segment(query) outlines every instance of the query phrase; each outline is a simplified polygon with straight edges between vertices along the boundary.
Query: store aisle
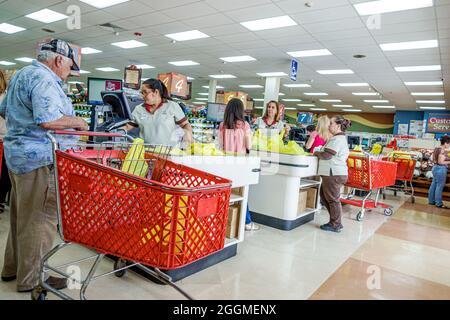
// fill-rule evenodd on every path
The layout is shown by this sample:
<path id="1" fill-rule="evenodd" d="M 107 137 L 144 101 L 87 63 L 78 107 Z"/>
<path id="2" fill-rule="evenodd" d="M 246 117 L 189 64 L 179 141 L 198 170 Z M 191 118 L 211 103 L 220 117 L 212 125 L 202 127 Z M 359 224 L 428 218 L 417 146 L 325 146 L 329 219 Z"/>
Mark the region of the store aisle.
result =
<path id="1" fill-rule="evenodd" d="M 450 211 L 435 208 L 422 204 L 416 204 L 404 203 L 392 218 L 382 225 L 370 239 L 359 248 L 318 290 L 312 295 L 310 299 L 450 299 Z M 381 275 L 377 280 L 376 275 Z"/>
<path id="2" fill-rule="evenodd" d="M 180 286 L 197 299 L 307 299 L 311 297 L 338 298 L 341 286 L 353 287 L 355 274 L 346 272 L 358 265 L 362 277 L 366 275 L 364 265 L 376 262 L 376 246 L 391 243 L 384 241 L 388 236 L 379 232 L 403 234 L 406 241 L 411 241 L 408 231 L 398 232 L 395 228 L 404 228 L 397 223 L 407 223 L 401 211 L 409 209 L 404 204 L 398 217 L 390 219 L 377 212 L 368 213 L 362 223 L 354 220 L 357 208 L 346 206 L 343 223 L 346 228 L 339 234 L 321 231 L 318 226 L 328 220 L 327 212 L 322 212 L 316 217 L 315 221 L 288 232 L 266 227 L 257 232 L 247 233 L 244 243 L 239 245 L 237 256 L 200 272 L 178 282 Z M 87 292 L 87 297 L 91 299 L 182 299 L 180 295 L 169 287 L 157 285 L 132 273 L 128 273 L 125 277 L 120 279 L 112 275 L 94 282 Z M 89 251 L 75 245 L 63 254 L 55 258 L 54 264 L 66 262 L 89 255 Z M 0 282 L 0 299 L 28 299 L 30 294 L 20 294 L 15 292 L 15 283 Z M 3 264 L 3 255 L 9 214 L 0 215 L 0 264 Z M 331 280 L 342 272 L 346 275 L 341 283 L 337 283 L 335 287 L 330 287 Z M 112 261 L 106 260 L 101 264 L 99 272 L 111 271 Z M 428 239 L 428 245 L 432 246 L 434 241 L 423 230 L 422 237 Z M 396 198 L 391 197 L 390 202 L 397 208 L 401 205 Z M 432 261 L 432 256 L 426 255 L 427 260 L 421 260 L 424 265 Z M 444 272 L 435 265 L 437 277 Z M 388 261 L 384 263 L 383 268 L 390 268 Z M 401 268 L 391 272 L 405 272 Z M 75 295 L 74 291 L 66 290 L 71 295 Z M 87 272 L 84 264 L 81 271 Z M 415 254 L 414 259 L 417 255 L 422 259 L 423 255 Z M 436 247 L 436 251 L 446 249 Z M 50 300 L 56 297 L 49 295 Z M 373 257 L 368 254 L 374 252 Z"/>

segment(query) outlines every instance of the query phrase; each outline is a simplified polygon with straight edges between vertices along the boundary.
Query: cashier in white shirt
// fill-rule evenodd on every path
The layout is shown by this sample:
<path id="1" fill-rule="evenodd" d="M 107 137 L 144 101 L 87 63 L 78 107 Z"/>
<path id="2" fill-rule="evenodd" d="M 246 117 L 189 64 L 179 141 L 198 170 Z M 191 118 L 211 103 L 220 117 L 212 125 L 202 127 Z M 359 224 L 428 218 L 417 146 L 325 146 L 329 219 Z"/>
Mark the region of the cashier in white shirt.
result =
<path id="1" fill-rule="evenodd" d="M 260 129 L 264 130 L 265 129 L 274 130 L 272 134 L 279 134 L 284 127 L 285 129 L 284 137 L 288 136 L 290 129 L 289 125 L 287 125 L 284 121 L 280 120 L 280 115 L 281 117 L 279 103 L 272 100 L 267 103 L 265 113 L 263 117 L 258 117 L 255 123 L 256 129 Z"/>
<path id="2" fill-rule="evenodd" d="M 140 137 L 143 138 L 145 143 L 150 144 L 176 146 L 180 141 L 177 132 L 178 125 L 184 130 L 183 142 L 192 143 L 192 128 L 188 120 L 180 106 L 175 102 L 170 100 L 170 95 L 165 85 L 160 80 L 154 79 L 148 79 L 142 83 L 141 92 L 144 99 L 144 103 L 140 105 L 136 106 L 132 114 L 132 121 L 124 127 L 126 131 L 130 130 L 135 127 L 139 127 L 140 133 Z"/>

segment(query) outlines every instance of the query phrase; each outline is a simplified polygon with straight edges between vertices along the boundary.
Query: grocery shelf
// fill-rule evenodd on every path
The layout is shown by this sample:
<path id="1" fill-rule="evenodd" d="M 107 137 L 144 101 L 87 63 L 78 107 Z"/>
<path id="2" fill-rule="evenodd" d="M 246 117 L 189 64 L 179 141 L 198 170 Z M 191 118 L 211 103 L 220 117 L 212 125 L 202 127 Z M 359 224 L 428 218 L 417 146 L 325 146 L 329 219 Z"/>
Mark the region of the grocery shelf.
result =
<path id="1" fill-rule="evenodd" d="M 320 181 L 304 179 L 301 179 L 300 188 L 300 189 L 304 189 L 315 186 L 318 186 L 322 183 Z"/>
<path id="2" fill-rule="evenodd" d="M 244 197 L 243 196 L 231 193 L 230 196 L 230 203 L 238 202 L 244 200 Z"/>

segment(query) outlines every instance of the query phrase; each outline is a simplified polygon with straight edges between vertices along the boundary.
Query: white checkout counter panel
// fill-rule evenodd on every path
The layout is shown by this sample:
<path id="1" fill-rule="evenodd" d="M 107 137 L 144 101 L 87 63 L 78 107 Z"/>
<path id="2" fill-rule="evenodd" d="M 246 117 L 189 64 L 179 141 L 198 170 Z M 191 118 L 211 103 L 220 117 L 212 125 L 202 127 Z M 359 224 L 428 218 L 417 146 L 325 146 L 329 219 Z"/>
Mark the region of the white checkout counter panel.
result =
<path id="1" fill-rule="evenodd" d="M 321 180 L 317 175 L 318 163 L 318 158 L 314 156 L 306 156 L 290 155 L 257 151 L 252 151 L 251 155 L 256 156 L 261 158 L 261 173 L 259 184 L 250 186 L 249 199 L 249 207 L 252 214 L 253 221 L 261 224 L 266 225 L 283 230 L 290 230 L 310 221 L 314 219 L 314 215 L 319 209 L 319 196 Z"/>

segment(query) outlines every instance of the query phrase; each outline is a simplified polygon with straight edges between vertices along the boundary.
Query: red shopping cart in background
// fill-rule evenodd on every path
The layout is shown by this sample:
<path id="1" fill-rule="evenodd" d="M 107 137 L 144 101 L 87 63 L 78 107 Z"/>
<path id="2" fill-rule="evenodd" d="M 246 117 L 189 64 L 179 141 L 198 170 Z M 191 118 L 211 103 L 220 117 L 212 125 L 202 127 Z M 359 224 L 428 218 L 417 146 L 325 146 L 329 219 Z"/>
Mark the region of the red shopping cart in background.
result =
<path id="1" fill-rule="evenodd" d="M 220 250 L 224 248 L 231 185 L 232 181 L 167 160 L 171 148 L 163 146 L 143 145 L 145 158 L 132 155 L 131 152 L 143 152 L 133 148 L 133 144 L 126 142 L 111 142 L 94 145 L 80 143 L 64 151 L 57 149 L 56 141 L 52 138 L 55 149 L 54 156 L 58 209 L 59 233 L 64 242 L 52 249 L 42 260 L 41 267 L 40 287 L 31 294 L 33 299 L 45 299 L 48 290 L 64 299 L 73 299 L 45 283 L 45 275 L 50 270 L 68 278 L 71 276 L 57 268 L 49 265 L 48 260 L 60 250 L 72 243 L 80 244 L 96 251 L 95 261 L 86 279 L 81 282 L 80 298 L 85 299 L 84 293 L 90 281 L 112 273 L 121 277 L 128 268 L 136 267 L 176 289 L 187 298 L 192 298 L 173 283 L 170 277 L 159 269 L 166 270 L 180 268 Z M 106 254 L 118 257 L 112 272 L 94 277 L 97 266 Z M 124 135 L 87 132 L 75 132 L 76 135 L 122 137 Z M 130 166 L 135 168 L 136 172 L 125 172 L 121 170 L 127 161 Z M 148 165 L 148 172 L 142 173 L 142 162 Z M 64 130 L 53 134 L 68 134 Z"/>
<path id="2" fill-rule="evenodd" d="M 383 157 L 382 160 L 397 163 L 397 167 L 396 182 L 393 186 L 386 187 L 386 189 L 394 191 L 394 195 L 396 196 L 398 191 L 404 192 L 405 195 L 410 193 L 411 197 L 411 202 L 415 204 L 414 189 L 412 182 L 417 161 L 417 158 L 414 157 L 414 155 L 407 153 L 397 153 L 393 156 L 389 157 Z M 409 156 L 412 158 L 402 158 L 402 156 Z M 387 198 L 383 192 L 383 199 Z"/>
<path id="3" fill-rule="evenodd" d="M 390 217 L 393 213 L 392 207 L 378 201 L 380 190 L 385 187 L 395 184 L 397 169 L 397 164 L 392 162 L 372 159 L 368 155 L 358 156 L 350 155 L 347 161 L 348 169 L 348 180 L 346 184 L 352 190 L 343 198 L 341 198 L 341 203 L 347 204 L 361 208 L 356 217 L 357 221 L 362 221 L 366 209 L 384 208 L 384 214 Z M 354 199 L 356 189 L 361 190 L 369 192 L 363 199 Z M 376 195 L 375 200 L 369 200 L 375 190 Z"/>

